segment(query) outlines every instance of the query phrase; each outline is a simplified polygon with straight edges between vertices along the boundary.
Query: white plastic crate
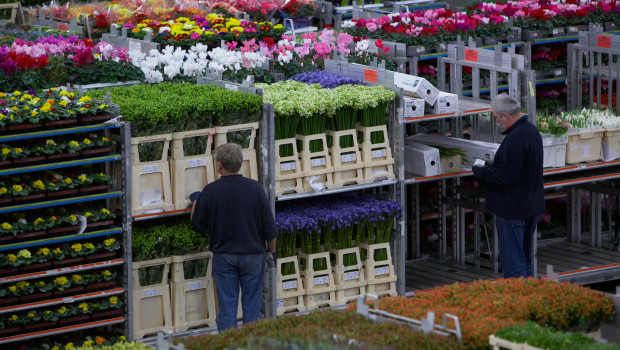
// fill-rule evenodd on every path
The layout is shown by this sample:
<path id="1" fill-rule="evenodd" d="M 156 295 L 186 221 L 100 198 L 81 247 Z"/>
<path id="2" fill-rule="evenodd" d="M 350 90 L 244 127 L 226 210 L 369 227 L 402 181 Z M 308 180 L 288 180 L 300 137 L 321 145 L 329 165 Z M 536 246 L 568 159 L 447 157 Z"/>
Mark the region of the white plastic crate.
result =
<path id="1" fill-rule="evenodd" d="M 333 177 L 334 183 L 334 187 L 341 187 L 347 185 L 364 184 L 363 172 L 364 162 L 362 161 L 357 140 L 356 130 L 333 131 L 327 130 L 326 135 L 332 138 L 332 146 L 329 150 L 334 171 Z M 340 138 L 350 136 L 353 142 L 351 147 L 340 148 Z"/>
<path id="2" fill-rule="evenodd" d="M 332 267 L 332 271 L 334 276 L 334 280 L 337 288 L 336 293 L 337 305 L 343 305 L 356 300 L 358 296 L 365 294 L 367 282 L 365 276 L 360 257 L 360 251 L 358 246 L 353 248 L 341 249 L 330 249 L 330 254 L 335 256 L 335 263 Z M 344 257 L 349 254 L 354 254 L 358 263 L 352 266 L 344 266 Z"/>
<path id="3" fill-rule="evenodd" d="M 616 128 L 618 129 L 605 129 L 605 133 L 604 133 L 602 141 L 606 143 L 619 157 L 620 155 L 620 128 Z"/>
<path id="4" fill-rule="evenodd" d="M 326 133 L 319 134 L 306 136 L 302 135 L 296 135 L 296 139 L 301 142 L 302 146 L 300 151 L 301 167 L 304 174 L 303 183 L 304 189 L 307 193 L 313 190 L 310 184 L 314 176 L 317 180 L 313 182 L 317 183 L 321 183 L 327 188 L 334 188 L 333 173 L 333 168 L 327 146 Z M 321 141 L 322 145 L 322 151 L 314 152 L 310 152 L 309 148 L 311 141 Z"/>
<path id="5" fill-rule="evenodd" d="M 276 314 L 279 316 L 287 312 L 306 311 L 303 298 L 305 291 L 300 275 L 298 260 L 297 256 L 293 256 L 291 257 L 281 258 L 277 259 L 276 290 Z M 281 272 L 282 270 L 282 265 L 286 263 L 293 263 L 294 265 L 295 273 L 289 275 L 283 276 Z"/>
<path id="6" fill-rule="evenodd" d="M 306 267 L 301 272 L 301 277 L 306 293 L 304 297 L 305 306 L 308 311 L 321 307 L 336 306 L 337 304 L 335 293 L 336 288 L 331 267 L 330 252 L 325 252 L 321 253 L 309 254 L 298 253 L 301 266 L 302 259 L 305 263 Z M 323 270 L 315 270 L 313 263 L 318 260 L 324 260 L 326 268 Z"/>
<path id="7" fill-rule="evenodd" d="M 391 252 L 389 243 L 370 244 L 360 243 L 360 251 L 366 251 L 366 259 L 363 263 L 365 275 L 367 282 L 366 292 L 379 296 L 390 296 L 394 297 L 398 294 L 396 290 L 395 283 L 397 279 L 391 257 Z M 381 251 L 385 251 L 387 258 L 386 260 L 375 260 L 374 255 L 376 251 Z"/>
<path id="8" fill-rule="evenodd" d="M 180 282 L 187 282 L 199 278 L 212 278 L 212 252 L 201 252 L 192 254 L 181 255 L 183 256 L 174 255 L 170 258 L 171 260 L 171 281 L 179 283 Z M 207 259 L 208 261 L 206 270 L 204 275 L 199 276 L 195 278 L 186 279 L 184 275 L 184 266 L 185 262 L 187 262 L 200 259 Z"/>
<path id="9" fill-rule="evenodd" d="M 133 297 L 133 339 L 140 339 L 148 335 L 155 335 L 160 329 L 165 329 L 170 331 L 174 331 L 171 313 L 171 307 L 170 286 L 167 284 L 154 287 L 140 288 L 134 289 L 132 293 Z"/>
<path id="10" fill-rule="evenodd" d="M 132 216 L 170 211 L 174 209 L 172 198 L 170 167 L 168 160 L 155 162 L 143 163 L 131 166 L 132 176 L 131 180 L 132 186 Z"/>
<path id="11" fill-rule="evenodd" d="M 155 259 L 136 262 L 132 262 L 132 269 L 133 285 L 134 289 L 139 288 L 144 288 L 160 286 L 168 285 L 169 281 L 168 277 L 172 260 L 169 256 L 164 258 Z M 139 270 L 145 268 L 152 268 L 155 267 L 160 267 L 162 270 L 162 277 L 161 281 L 148 285 L 141 285 L 139 277 Z"/>
<path id="12" fill-rule="evenodd" d="M 182 332 L 192 328 L 202 327 L 207 326 L 212 327 L 216 325 L 216 321 L 215 292 L 213 279 L 209 277 L 189 280 L 185 282 L 171 282 L 171 289 L 172 319 L 175 332 Z"/>
<path id="13" fill-rule="evenodd" d="M 255 150 L 255 144 L 256 134 L 259 127 L 259 122 L 255 122 L 251 123 L 241 124 L 236 125 L 226 126 L 216 126 L 215 128 L 214 149 L 221 145 L 227 143 L 227 134 L 233 132 L 237 132 L 251 130 L 250 141 L 248 147 L 243 149 L 248 149 Z"/>
<path id="14" fill-rule="evenodd" d="M 561 167 L 565 165 L 566 161 L 566 146 L 568 139 L 565 137 L 547 134 L 542 134 L 543 150 L 543 167 Z"/>
<path id="15" fill-rule="evenodd" d="M 601 147 L 604 130 L 599 127 L 594 127 L 586 130 L 578 131 L 570 131 L 567 133 L 568 139 L 566 154 L 566 164 L 572 164 L 599 160 L 601 151 Z"/>
<path id="16" fill-rule="evenodd" d="M 364 163 L 364 168 L 363 173 L 365 182 L 367 183 L 382 179 L 395 179 L 393 168 L 394 160 L 393 158 L 386 126 L 367 127 L 357 126 L 358 136 L 358 140 L 362 138 L 360 145 L 361 156 Z M 380 132 L 384 134 L 384 142 L 373 144 L 371 141 L 371 133 Z"/>
<path id="17" fill-rule="evenodd" d="M 303 173 L 299 159 L 299 154 L 297 150 L 296 138 L 288 138 L 288 139 L 275 140 L 275 195 L 279 196 L 290 193 L 300 193 L 304 192 L 303 179 Z M 293 154 L 289 156 L 280 157 L 280 147 L 290 145 Z"/>

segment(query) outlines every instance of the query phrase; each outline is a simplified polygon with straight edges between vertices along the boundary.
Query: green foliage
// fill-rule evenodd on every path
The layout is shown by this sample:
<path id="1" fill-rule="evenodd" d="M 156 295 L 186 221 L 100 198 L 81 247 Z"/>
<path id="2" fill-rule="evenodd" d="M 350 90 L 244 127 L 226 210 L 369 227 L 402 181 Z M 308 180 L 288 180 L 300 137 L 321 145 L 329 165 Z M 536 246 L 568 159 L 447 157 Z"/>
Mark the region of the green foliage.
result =
<path id="1" fill-rule="evenodd" d="M 100 347 L 97 347 L 97 349 L 102 350 L 152 350 L 153 348 L 143 343 L 137 342 L 121 342 L 111 345 L 104 346 Z M 80 347 L 75 350 L 88 350 L 92 349 L 92 347 Z"/>
<path id="2" fill-rule="evenodd" d="M 549 328 L 543 328 L 533 322 L 527 322 L 525 326 L 518 325 L 503 329 L 495 333 L 496 337 L 518 343 L 526 343 L 529 345 L 548 350 L 578 350 L 589 349 L 593 350 L 597 349 L 604 350 L 620 349 L 616 344 L 609 344 L 597 343 L 592 339 L 585 336 L 579 333 L 567 333 L 555 331 Z"/>
<path id="3" fill-rule="evenodd" d="M 144 74 L 141 69 L 130 62 L 101 61 L 95 60 L 91 64 L 79 66 L 72 61 L 67 61 L 68 80 L 74 84 L 112 83 L 136 80 L 145 81 Z"/>

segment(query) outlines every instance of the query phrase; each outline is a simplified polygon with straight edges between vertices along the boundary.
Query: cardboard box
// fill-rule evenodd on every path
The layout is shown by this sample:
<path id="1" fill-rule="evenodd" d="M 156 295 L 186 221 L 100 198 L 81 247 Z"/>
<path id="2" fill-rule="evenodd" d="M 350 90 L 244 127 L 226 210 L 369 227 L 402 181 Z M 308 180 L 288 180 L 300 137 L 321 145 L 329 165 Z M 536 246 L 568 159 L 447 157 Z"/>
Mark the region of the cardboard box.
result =
<path id="1" fill-rule="evenodd" d="M 462 157 L 459 155 L 449 157 L 441 158 L 441 166 L 442 174 L 448 174 L 457 173 L 462 171 Z"/>
<path id="2" fill-rule="evenodd" d="M 467 166 L 469 169 L 476 159 L 480 159 L 492 162 L 500 144 L 462 139 L 441 136 L 429 135 L 420 133 L 409 137 L 405 141 L 405 145 L 409 142 L 417 142 L 432 146 L 441 146 L 449 148 L 456 148 L 461 149 L 465 152 L 466 156 L 464 160 L 468 162 Z"/>
<path id="3" fill-rule="evenodd" d="M 405 95 L 423 99 L 428 105 L 434 105 L 439 94 L 439 90 L 424 78 L 400 73 L 394 73 L 394 85 L 403 89 Z"/>
<path id="4" fill-rule="evenodd" d="M 407 172 L 423 176 L 432 176 L 441 174 L 441 161 L 438 149 L 415 142 L 405 142 L 405 158 L 404 165 Z"/>
<path id="5" fill-rule="evenodd" d="M 416 118 L 423 117 L 425 112 L 425 100 L 418 98 L 404 97 L 403 118 Z"/>
<path id="6" fill-rule="evenodd" d="M 458 95 L 444 92 L 439 92 L 437 99 L 434 105 L 427 107 L 427 112 L 431 114 L 439 114 L 456 113 L 458 110 Z"/>

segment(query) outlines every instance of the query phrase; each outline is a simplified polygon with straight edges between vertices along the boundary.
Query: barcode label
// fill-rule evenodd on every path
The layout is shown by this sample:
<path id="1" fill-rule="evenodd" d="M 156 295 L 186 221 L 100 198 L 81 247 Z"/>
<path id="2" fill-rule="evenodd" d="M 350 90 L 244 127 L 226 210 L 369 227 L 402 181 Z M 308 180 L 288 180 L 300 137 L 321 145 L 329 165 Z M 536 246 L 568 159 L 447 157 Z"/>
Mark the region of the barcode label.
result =
<path id="1" fill-rule="evenodd" d="M 283 288 L 284 290 L 293 289 L 297 287 L 297 282 L 295 279 L 294 281 L 284 282 L 283 283 Z"/>
<path id="2" fill-rule="evenodd" d="M 284 305 L 284 303 L 282 299 L 278 299 L 277 301 L 276 299 L 276 308 L 278 309 L 283 307 Z"/>
<path id="3" fill-rule="evenodd" d="M 225 85 L 225 89 L 232 91 L 236 91 L 238 90 L 238 86 L 230 84 L 223 84 Z"/>
<path id="4" fill-rule="evenodd" d="M 359 277 L 359 271 L 355 271 L 351 272 L 346 272 L 345 275 L 345 281 L 347 280 L 358 279 Z"/>
<path id="5" fill-rule="evenodd" d="M 322 276 L 324 277 L 316 277 L 314 280 L 315 287 L 316 286 L 326 284 L 328 283 L 328 277 L 326 276 Z"/>
<path id="6" fill-rule="evenodd" d="M 372 158 L 376 158 L 385 157 L 386 155 L 386 151 L 385 149 L 381 149 L 383 150 L 372 151 Z"/>
<path id="7" fill-rule="evenodd" d="M 202 160 L 201 159 L 197 159 L 195 160 L 190 160 L 189 162 L 189 166 L 190 168 L 202 166 L 204 164 Z"/>
<path id="8" fill-rule="evenodd" d="M 325 164 L 325 158 L 320 158 L 316 159 L 312 159 L 312 161 L 311 162 L 313 167 L 324 166 Z"/>
<path id="9" fill-rule="evenodd" d="M 202 289 L 203 287 L 203 282 L 194 282 L 189 284 L 189 288 L 190 292 L 192 290 Z"/>
<path id="10" fill-rule="evenodd" d="M 556 76 L 562 75 L 563 71 L 561 70 L 557 70 L 555 73 Z"/>
<path id="11" fill-rule="evenodd" d="M 343 155 L 341 156 L 342 160 L 343 163 L 350 162 L 352 162 L 356 160 L 356 155 L 354 154 L 346 154 L 348 155 Z"/>
<path id="12" fill-rule="evenodd" d="M 158 289 L 150 289 L 145 291 L 145 297 L 153 297 L 159 295 L 159 293 Z"/>
<path id="13" fill-rule="evenodd" d="M 376 276 L 388 274 L 389 272 L 389 267 L 385 266 L 387 267 L 381 267 L 375 268 L 375 274 Z"/>
<path id="14" fill-rule="evenodd" d="M 295 163 L 293 162 L 289 163 L 285 163 L 281 164 L 281 170 L 284 171 L 288 171 L 295 170 Z"/>
<path id="15" fill-rule="evenodd" d="M 157 165 L 154 165 L 150 166 L 145 166 L 144 168 L 144 172 L 148 174 L 149 173 L 153 173 L 158 171 L 158 167 Z"/>

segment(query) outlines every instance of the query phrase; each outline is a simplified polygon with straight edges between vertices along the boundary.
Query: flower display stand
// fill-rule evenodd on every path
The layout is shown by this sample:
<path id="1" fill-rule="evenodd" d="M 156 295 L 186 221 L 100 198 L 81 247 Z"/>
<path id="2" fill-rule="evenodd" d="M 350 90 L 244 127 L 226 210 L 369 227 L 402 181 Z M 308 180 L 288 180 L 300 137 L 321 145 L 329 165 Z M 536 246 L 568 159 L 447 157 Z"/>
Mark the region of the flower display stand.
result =
<path id="1" fill-rule="evenodd" d="M 323 183 L 328 188 L 334 188 L 333 173 L 333 169 L 327 146 L 326 134 L 321 134 L 305 136 L 297 134 L 296 137 L 298 144 L 301 143 L 301 150 L 300 154 L 301 164 L 301 168 L 304 174 L 303 181 L 304 190 L 307 192 L 312 192 L 311 182 L 318 183 Z M 310 151 L 310 143 L 313 141 L 321 141 L 322 143 L 321 151 L 313 152 Z"/>
<path id="2" fill-rule="evenodd" d="M 358 132 L 358 139 L 361 137 L 360 147 L 362 159 L 364 163 L 364 179 L 367 183 L 382 179 L 394 179 L 395 177 L 393 169 L 394 159 L 393 159 L 386 126 L 364 127 L 358 125 L 356 128 Z M 384 136 L 384 142 L 373 144 L 371 141 L 371 135 L 375 132 L 381 132 Z"/>
<path id="3" fill-rule="evenodd" d="M 572 132 L 571 130 L 567 133 L 568 139 L 566 155 L 566 164 L 572 164 L 598 160 L 600 156 L 603 135 L 605 131 L 599 127 L 598 127 Z"/>
<path id="4" fill-rule="evenodd" d="M 394 297 L 398 294 L 395 286 L 397 278 L 392 261 L 389 243 L 370 244 L 360 243 L 360 250 L 365 251 L 366 253 L 366 259 L 363 263 L 365 275 L 367 279 L 367 292 L 379 296 L 390 296 Z M 384 250 L 386 252 L 387 258 L 386 260 L 377 261 L 374 257 L 376 252 Z"/>
<path id="5" fill-rule="evenodd" d="M 215 174 L 213 158 L 211 151 L 215 129 L 211 128 L 192 131 L 179 132 L 172 133 L 172 155 L 170 161 L 170 167 L 173 202 L 175 210 L 180 210 L 188 208 L 191 204 L 188 196 L 195 191 L 201 191 L 209 183 L 215 181 Z M 207 142 L 205 154 L 186 156 L 183 145 L 183 140 L 191 137 L 207 137 Z"/>
<path id="6" fill-rule="evenodd" d="M 155 334 L 162 328 L 173 332 L 174 328 L 172 323 L 171 308 L 170 285 L 160 285 L 143 288 L 134 288 L 133 293 L 133 339 L 140 339 L 146 336 Z"/>
<path id="7" fill-rule="evenodd" d="M 543 349 L 536 347 L 531 346 L 527 344 L 516 343 L 500 338 L 493 336 L 495 335 L 489 335 L 489 344 L 492 346 L 493 350 L 503 350 L 501 349 L 508 350 L 543 350 Z"/>
<path id="8" fill-rule="evenodd" d="M 548 134 L 541 134 L 542 138 L 543 146 L 543 167 L 561 167 L 565 165 L 566 159 L 566 145 L 568 140 L 565 137 Z"/>
<path id="9" fill-rule="evenodd" d="M 275 157 L 275 195 L 279 196 L 290 193 L 301 193 L 305 191 L 302 182 L 303 174 L 300 164 L 299 157 L 297 150 L 296 138 L 287 138 L 289 139 L 275 140 L 275 147 L 276 152 Z M 294 153 L 290 156 L 281 157 L 279 151 L 281 146 L 285 146 L 286 145 L 290 145 Z"/>
<path id="10" fill-rule="evenodd" d="M 338 305 L 343 305 L 356 300 L 359 295 L 364 295 L 366 291 L 365 289 L 367 284 L 361 262 L 360 257 L 360 251 L 358 246 L 353 248 L 341 249 L 336 249 L 330 248 L 330 254 L 335 256 L 335 264 L 332 268 L 334 279 L 336 286 L 336 300 Z M 354 254 L 358 263 L 351 266 L 344 266 L 345 255 Z"/>
<path id="11" fill-rule="evenodd" d="M 277 259 L 276 294 L 276 311 L 277 317 L 288 312 L 302 311 L 306 310 L 304 303 L 305 290 L 302 283 L 297 256 L 294 256 Z M 283 276 L 281 272 L 282 270 L 282 265 L 286 263 L 293 263 L 295 270 L 294 274 Z"/>
<path id="12" fill-rule="evenodd" d="M 309 254 L 298 253 L 299 260 L 305 262 L 306 268 L 301 271 L 301 278 L 306 292 L 304 299 L 306 310 L 310 311 L 322 307 L 332 307 L 337 305 L 336 297 L 335 293 L 336 287 L 331 269 L 331 261 L 329 252 Z M 326 269 L 322 270 L 314 270 L 313 263 L 318 260 L 324 260 L 326 264 Z"/>
<path id="13" fill-rule="evenodd" d="M 172 138 L 172 134 L 164 134 L 135 138 L 131 138 L 132 188 L 132 213 L 134 216 L 146 214 L 173 210 L 170 168 L 167 158 L 169 144 Z M 164 147 L 160 159 L 155 161 L 140 162 L 138 148 L 140 143 L 164 142 Z"/>
<path id="14" fill-rule="evenodd" d="M 342 187 L 346 185 L 360 184 L 364 183 L 363 171 L 364 165 L 362 161 L 357 141 L 356 130 L 331 131 L 327 129 L 326 134 L 332 138 L 332 145 L 330 149 L 331 159 L 334 170 L 333 180 L 334 178 L 334 187 Z M 352 137 L 353 146 L 344 148 L 340 147 L 340 140 L 348 136 Z"/>
<path id="15" fill-rule="evenodd" d="M 620 128 L 613 129 L 609 129 L 605 128 L 605 132 L 603 136 L 602 141 L 604 142 L 610 147 L 614 150 L 614 152 L 620 156 Z"/>

